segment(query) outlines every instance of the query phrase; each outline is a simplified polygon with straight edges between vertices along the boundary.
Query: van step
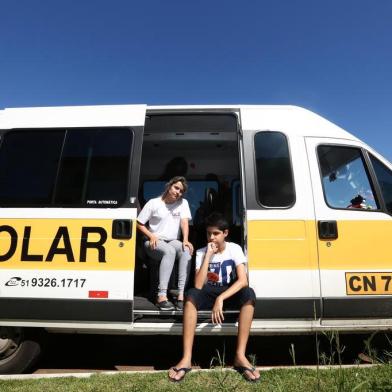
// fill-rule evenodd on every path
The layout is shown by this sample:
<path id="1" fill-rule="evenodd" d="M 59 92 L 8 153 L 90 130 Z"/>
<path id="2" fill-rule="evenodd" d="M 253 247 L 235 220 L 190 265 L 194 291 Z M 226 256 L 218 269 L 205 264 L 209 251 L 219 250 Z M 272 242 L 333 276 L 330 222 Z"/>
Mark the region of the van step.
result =
<path id="1" fill-rule="evenodd" d="M 176 315 L 181 316 L 183 315 L 183 311 L 174 310 L 172 311 L 152 310 L 144 310 L 138 309 L 133 312 L 136 315 L 149 315 L 174 316 L 172 315 L 178 316 Z M 234 310 L 225 310 L 223 315 L 238 315 L 240 311 Z M 198 316 L 209 317 L 211 316 L 211 311 L 198 311 Z"/>
<path id="2" fill-rule="evenodd" d="M 134 322 L 169 323 L 177 323 L 182 324 L 183 311 L 163 311 L 157 310 L 153 311 L 143 310 L 136 310 L 133 312 L 134 318 Z M 231 323 L 236 322 L 238 317 L 239 311 L 229 310 L 224 312 L 224 316 L 225 318 L 224 323 Z M 211 323 L 211 311 L 199 311 L 197 321 L 199 323 Z"/>

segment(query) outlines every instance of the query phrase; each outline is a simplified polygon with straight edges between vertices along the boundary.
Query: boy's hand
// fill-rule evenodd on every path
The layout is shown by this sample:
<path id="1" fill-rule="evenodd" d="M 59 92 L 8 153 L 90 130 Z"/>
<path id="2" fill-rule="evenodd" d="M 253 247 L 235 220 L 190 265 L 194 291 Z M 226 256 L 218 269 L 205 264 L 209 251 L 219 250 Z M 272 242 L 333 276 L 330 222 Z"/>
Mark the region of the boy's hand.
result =
<path id="1" fill-rule="evenodd" d="M 206 253 L 208 256 L 212 256 L 213 254 L 217 253 L 218 249 L 217 245 L 215 243 L 211 242 L 209 242 L 207 246 L 207 250 Z"/>
<path id="2" fill-rule="evenodd" d="M 223 300 L 218 297 L 217 297 L 215 301 L 214 307 L 212 309 L 212 323 L 215 324 L 222 324 L 223 320 L 224 320 L 223 311 Z"/>

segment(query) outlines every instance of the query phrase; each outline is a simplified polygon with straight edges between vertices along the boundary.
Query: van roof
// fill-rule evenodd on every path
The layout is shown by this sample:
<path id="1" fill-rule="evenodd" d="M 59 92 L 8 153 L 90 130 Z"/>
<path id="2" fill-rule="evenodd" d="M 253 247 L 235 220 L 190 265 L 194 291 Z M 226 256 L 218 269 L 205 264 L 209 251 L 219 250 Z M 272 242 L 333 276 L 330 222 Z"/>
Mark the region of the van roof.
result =
<path id="1" fill-rule="evenodd" d="M 136 105 L 102 105 L 98 106 L 81 106 L 9 108 L 0 111 L 0 129 L 24 128 L 73 127 L 114 126 L 128 126 L 135 125 L 134 120 L 139 125 L 144 124 L 144 118 L 146 111 L 147 114 L 176 112 L 181 113 L 194 112 L 234 112 L 239 114 L 244 132 L 248 130 L 279 130 L 289 134 L 294 134 L 300 136 L 331 137 L 352 140 L 358 140 L 355 136 L 322 117 L 306 109 L 297 106 L 285 105 L 172 105 L 158 106 Z"/>

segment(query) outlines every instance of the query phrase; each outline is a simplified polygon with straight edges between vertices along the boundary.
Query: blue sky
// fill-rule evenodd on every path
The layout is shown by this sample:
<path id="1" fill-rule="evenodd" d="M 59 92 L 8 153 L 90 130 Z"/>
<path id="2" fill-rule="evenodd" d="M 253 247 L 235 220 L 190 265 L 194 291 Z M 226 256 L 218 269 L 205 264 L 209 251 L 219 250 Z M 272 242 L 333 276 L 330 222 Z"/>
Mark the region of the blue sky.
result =
<path id="1" fill-rule="evenodd" d="M 219 1 L 153 0 L 143 1 L 121 0 L 0 0 L 0 107 L 141 103 L 152 104 L 291 104 L 305 107 L 318 113 L 358 136 L 392 161 L 392 145 L 391 140 L 392 118 L 390 111 L 392 100 L 392 0 L 291 0 Z"/>

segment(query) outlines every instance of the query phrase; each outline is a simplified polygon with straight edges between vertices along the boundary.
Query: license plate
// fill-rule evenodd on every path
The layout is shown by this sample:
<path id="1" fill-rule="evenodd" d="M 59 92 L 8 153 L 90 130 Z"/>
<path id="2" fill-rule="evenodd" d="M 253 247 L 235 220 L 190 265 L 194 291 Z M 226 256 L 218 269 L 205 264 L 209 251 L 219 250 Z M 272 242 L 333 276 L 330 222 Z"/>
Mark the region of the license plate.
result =
<path id="1" fill-rule="evenodd" d="M 392 272 L 346 272 L 345 276 L 346 282 L 346 291 L 347 295 L 392 295 Z"/>

